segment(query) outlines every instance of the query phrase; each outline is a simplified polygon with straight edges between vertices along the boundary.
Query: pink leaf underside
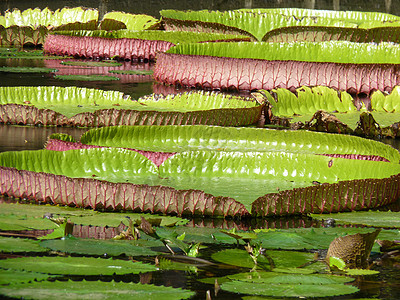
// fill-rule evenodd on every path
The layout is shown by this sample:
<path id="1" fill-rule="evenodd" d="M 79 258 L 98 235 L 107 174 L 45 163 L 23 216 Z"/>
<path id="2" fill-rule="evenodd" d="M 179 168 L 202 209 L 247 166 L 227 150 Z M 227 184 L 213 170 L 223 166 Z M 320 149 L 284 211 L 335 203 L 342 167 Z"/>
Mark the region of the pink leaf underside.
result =
<path id="1" fill-rule="evenodd" d="M 48 35 L 43 46 L 44 53 L 56 55 L 65 55 L 77 57 L 92 58 L 111 58 L 116 56 L 125 60 L 154 60 L 157 52 L 165 52 L 175 44 L 165 41 L 151 40 L 131 39 L 125 38 L 117 39 L 94 37 L 81 37 L 57 35 Z"/>
<path id="2" fill-rule="evenodd" d="M 390 204 L 398 200 L 400 196 L 400 174 L 382 179 L 368 179 L 343 181 L 333 184 L 320 184 L 304 188 L 296 188 L 292 190 L 283 191 L 264 195 L 252 203 L 252 211 L 254 215 L 261 216 L 269 216 L 314 213 L 327 213 L 370 209 Z"/>
<path id="3" fill-rule="evenodd" d="M 194 87 L 200 87 L 205 89 L 240 90 L 255 90 L 264 89 L 269 90 L 279 88 L 293 89 L 303 86 L 326 86 L 340 90 L 345 90 L 351 93 L 368 93 L 373 90 L 391 91 L 393 87 L 400 84 L 400 65 L 394 64 L 355 64 L 288 61 L 271 61 L 256 59 L 245 59 L 165 53 L 158 53 L 153 76 L 157 81 L 167 84 Z"/>
<path id="4" fill-rule="evenodd" d="M 229 197 L 216 197 L 199 190 L 177 190 L 171 187 L 159 186 L 137 185 L 129 183 L 114 183 L 88 178 L 74 178 L 46 173 L 40 173 L 4 167 L 0 167 L 0 193 L 11 197 L 26 198 L 32 200 L 57 204 L 96 209 L 127 210 L 138 212 L 144 212 L 183 215 L 224 216 L 244 216 L 249 214 L 244 205 Z"/>
<path id="5" fill-rule="evenodd" d="M 79 142 L 71 142 L 54 139 L 49 139 L 46 144 L 46 149 L 56 151 L 64 151 L 76 149 L 81 149 L 102 148 L 106 148 L 101 146 L 93 145 L 89 145 L 83 144 Z M 160 152 L 146 151 L 134 149 L 128 149 L 139 153 L 146 157 L 150 160 L 158 167 L 166 160 L 176 154 L 174 153 L 164 152 Z"/>
<path id="6" fill-rule="evenodd" d="M 238 109 L 219 109 L 187 112 L 165 111 L 144 111 L 120 109 L 101 109 L 94 112 L 84 112 L 68 118 L 61 114 L 48 109 L 42 109 L 32 106 L 11 103 L 9 104 L 0 105 L 0 123 L 8 124 L 29 125 L 49 125 L 64 126 L 87 127 L 97 127 L 127 125 L 196 125 L 200 124 L 204 125 L 227 126 L 240 126 L 253 124 L 257 122 L 261 116 L 262 106 Z"/>

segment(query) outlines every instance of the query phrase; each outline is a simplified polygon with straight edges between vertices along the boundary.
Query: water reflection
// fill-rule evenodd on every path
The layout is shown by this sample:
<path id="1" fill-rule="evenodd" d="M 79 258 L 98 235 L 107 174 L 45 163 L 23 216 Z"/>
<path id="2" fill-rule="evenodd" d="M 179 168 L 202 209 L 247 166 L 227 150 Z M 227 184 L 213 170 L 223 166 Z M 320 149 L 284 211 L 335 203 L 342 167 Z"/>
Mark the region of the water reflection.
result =
<path id="1" fill-rule="evenodd" d="M 18 126 L 6 125 L 0 124 L 0 152 L 8 151 L 25 150 L 32 150 L 43 149 L 45 143 L 48 137 L 49 136 L 54 133 L 66 133 L 72 135 L 75 139 L 79 140 L 81 135 L 88 129 L 77 128 L 45 127 L 23 126 Z"/>

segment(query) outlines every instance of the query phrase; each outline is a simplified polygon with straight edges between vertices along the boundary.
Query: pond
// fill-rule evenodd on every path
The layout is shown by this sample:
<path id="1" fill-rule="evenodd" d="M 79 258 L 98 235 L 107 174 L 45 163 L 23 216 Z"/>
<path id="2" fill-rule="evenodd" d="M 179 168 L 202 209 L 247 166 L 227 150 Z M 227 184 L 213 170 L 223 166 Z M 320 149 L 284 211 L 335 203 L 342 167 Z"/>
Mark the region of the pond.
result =
<path id="1" fill-rule="evenodd" d="M 380 236 L 383 240 L 400 240 L 398 218 L 384 215 L 383 211 L 400 212 L 400 201 L 382 209 L 382 215 L 367 216 L 359 222 L 339 222 L 335 227 L 320 218 L 307 216 L 233 219 L 213 218 L 187 218 L 183 220 L 175 217 L 164 218 L 160 227 L 153 224 L 156 234 L 149 229 L 145 222 L 126 212 L 119 213 L 101 212 L 96 214 L 91 210 L 78 210 L 40 205 L 29 205 L 22 199 L 18 207 L 12 206 L 18 201 L 0 195 L 0 214 L 4 220 L 0 238 L 28 238 L 34 245 L 22 245 L 19 251 L 7 251 L 6 240 L 0 241 L 0 285 L 4 285 L 7 274 L 4 269 L 20 270 L 22 266 L 30 265 L 29 259 L 35 258 L 33 266 L 23 269 L 24 277 L 28 271 L 43 273 L 43 268 L 52 268 L 50 281 L 61 281 L 61 285 L 53 291 L 49 289 L 42 299 L 52 296 L 64 286 L 73 291 L 82 290 L 85 297 L 108 296 L 112 299 L 130 292 L 142 287 L 117 285 L 127 283 L 150 284 L 155 299 L 278 299 L 290 297 L 307 297 L 330 299 L 400 299 L 400 268 L 398 252 L 381 252 L 376 244 L 371 253 L 374 264 L 371 269 L 379 272 L 373 274 L 347 275 L 339 278 L 352 278 L 347 282 L 327 275 L 325 264 L 318 262 L 308 265 L 316 254 L 323 258 L 332 239 L 345 234 L 366 233 L 372 231 L 371 227 L 384 229 Z M 80 75 L 87 76 L 95 74 L 110 75 L 109 71 L 113 69 L 152 71 L 155 63 L 122 62 L 122 67 L 75 66 L 61 63 L 71 61 L 89 62 L 89 60 L 67 58 L 59 59 L 45 59 L 0 58 L 0 67 L 41 67 L 58 69 L 53 74 L 0 72 L 0 86 L 73 86 L 120 91 L 134 99 L 154 93 L 169 94 L 192 90 L 158 84 L 154 81 L 151 75 L 134 75 L 114 74 L 119 80 L 105 81 L 59 80 L 54 75 Z M 50 135 L 54 133 L 67 133 L 77 140 L 89 129 L 76 127 L 34 126 L 23 126 L 0 124 L 0 152 L 43 149 Z M 54 231 L 54 224 L 41 216 L 64 216 L 75 225 L 68 231 L 73 235 L 62 239 L 35 240 Z M 129 247 L 110 239 L 130 229 L 127 215 L 137 223 L 142 237 L 137 241 L 130 241 Z M 244 231 L 250 235 L 256 232 L 253 255 L 258 244 L 268 249 L 265 256 L 260 255 L 257 268 L 245 249 L 247 241 L 254 239 L 242 235 Z M 97 266 L 95 258 L 115 258 L 123 262 L 135 262 L 134 266 L 119 264 L 115 261 L 108 265 Z M 250 289 L 258 286 L 257 280 L 265 285 L 277 286 L 275 291 L 253 293 Z M 68 270 L 64 264 L 65 253 L 70 253 L 76 270 Z M 8 296 L 30 298 L 32 291 L 26 292 L 20 284 L 21 294 L 7 291 Z M 399 139 L 382 139 L 378 141 L 400 149 Z M 185 253 L 196 248 L 200 244 L 198 258 L 188 257 Z M 22 259 L 15 265 L 7 266 L 5 260 L 11 258 Z M 150 299 L 144 288 L 141 294 L 129 296 Z M 40 224 L 29 225 L 30 218 L 40 218 Z M 386 0 L 384 10 L 392 12 L 391 2 Z M 159 291 L 153 285 L 177 288 Z M 271 262 L 264 257 L 274 259 L 276 271 L 272 272 Z M 298 285 L 308 286 L 305 290 L 295 290 Z M 280 276 L 269 280 L 270 274 L 275 272 Z M 112 1 L 100 1 L 109 7 L 113 5 Z M 321 282 L 317 284 L 310 284 L 304 279 Z M 94 285 L 79 285 L 86 280 Z M 339 9 L 340 1 L 333 1 L 334 5 Z M 379 218 L 383 223 L 369 223 Z M 356 286 L 360 291 L 346 291 Z M 177 253 L 171 257 L 169 249 Z M 55 259 L 41 262 L 41 258 Z M 242 293 L 235 292 L 238 285 Z M 240 95 L 251 95 L 243 91 Z M 249 5 L 254 1 L 244 1 Z M 60 223 L 66 227 L 65 220 Z M 253 280 L 253 285 L 246 285 Z M 146 219 L 153 218 L 147 214 Z M 249 185 L 248 192 L 253 188 Z M 80 297 L 76 294 L 70 297 Z"/>

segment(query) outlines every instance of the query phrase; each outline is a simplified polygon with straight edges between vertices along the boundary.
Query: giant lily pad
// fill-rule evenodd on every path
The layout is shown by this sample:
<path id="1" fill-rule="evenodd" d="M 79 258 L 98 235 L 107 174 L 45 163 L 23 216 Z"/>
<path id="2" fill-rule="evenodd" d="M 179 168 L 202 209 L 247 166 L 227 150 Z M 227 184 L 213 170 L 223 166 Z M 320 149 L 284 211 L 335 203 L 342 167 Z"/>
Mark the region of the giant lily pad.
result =
<path id="1" fill-rule="evenodd" d="M 128 30 L 108 31 L 101 30 L 99 31 L 75 31 L 59 32 L 48 36 L 44 45 L 44 52 L 50 54 L 76 56 L 90 58 L 113 58 L 117 57 L 126 60 L 154 60 L 157 52 L 165 52 L 176 44 L 185 43 L 228 41 L 249 41 L 247 37 L 235 35 L 185 32 L 145 31 L 140 32 Z"/>
<path id="2" fill-rule="evenodd" d="M 247 34 L 257 40 L 261 41 L 265 34 L 274 29 L 278 28 L 296 26 L 318 26 L 341 27 L 349 28 L 361 26 L 365 23 L 364 27 L 380 26 L 385 21 L 396 21 L 400 19 L 394 15 L 379 13 L 370 13 L 351 11 L 333 11 L 305 9 L 282 8 L 278 9 L 244 9 L 229 11 L 190 11 L 162 10 L 160 13 L 166 25 L 167 30 L 198 30 L 216 32 L 229 32 Z"/>
<path id="3" fill-rule="evenodd" d="M 55 276 L 53 275 L 46 274 L 35 272 L 18 271 L 9 269 L 5 270 L 4 269 L 0 269 L 0 286 L 17 284 L 18 283 L 24 283 L 36 281 L 39 282 Z"/>
<path id="4" fill-rule="evenodd" d="M 165 53 L 159 53 L 154 71 L 154 76 L 157 81 L 169 84 L 177 84 L 193 87 L 200 86 L 204 88 L 221 89 L 252 90 L 282 88 L 297 88 L 303 86 L 316 86 L 321 85 L 357 93 L 368 93 L 373 90 L 379 90 L 384 91 L 400 84 L 397 79 L 397 72 L 392 66 L 400 61 L 400 54 L 399 47 L 390 43 L 381 43 L 377 45 L 336 41 L 335 42 L 309 43 L 305 42 L 291 43 L 250 43 L 246 42 L 228 43 L 181 44 L 171 48 Z M 338 56 L 339 51 L 342 55 Z"/>
<path id="5" fill-rule="evenodd" d="M 25 239 L 6 237 L 0 237 L 0 252 L 10 252 L 14 253 L 27 252 L 47 252 L 47 250 L 39 245 L 39 242 L 34 240 L 29 239 Z"/>
<path id="6" fill-rule="evenodd" d="M 139 262 L 126 261 L 122 260 L 96 258 L 84 257 L 21 257 L 10 259 L 2 260 L 0 264 L 2 268 L 12 269 L 54 274 L 79 275 L 101 275 L 124 274 L 137 274 L 156 270 L 155 266 Z"/>
<path id="7" fill-rule="evenodd" d="M 350 294 L 357 292 L 359 288 L 349 285 L 342 284 L 352 280 L 344 277 L 329 275 L 317 275 L 291 274 L 291 275 L 272 272 L 261 273 L 255 274 L 248 273 L 238 274 L 236 276 L 232 276 L 235 280 L 223 283 L 220 287 L 224 290 L 237 293 L 255 295 L 270 296 L 293 297 L 329 297 Z"/>
<path id="8" fill-rule="evenodd" d="M 42 67 L 1 67 L 0 70 L 0 72 L 20 73 L 50 73 L 57 72 L 57 69 L 46 68 Z"/>
<path id="9" fill-rule="evenodd" d="M 302 129 L 340 133 L 349 133 L 368 136 L 389 136 L 394 137 L 398 134 L 396 128 L 397 124 L 400 120 L 400 116 L 398 112 L 400 101 L 399 93 L 400 87 L 396 85 L 390 93 L 383 93 L 379 91 L 372 92 L 366 104 L 362 102 L 358 105 L 362 107 L 357 111 L 355 100 L 346 91 L 338 91 L 324 87 L 303 87 L 296 89 L 295 93 L 289 91 L 285 89 L 274 89 L 270 91 L 262 91 L 271 112 L 270 121 L 273 124 L 283 124 L 293 129 Z M 367 106 L 370 111 L 367 111 Z"/>
<path id="10" fill-rule="evenodd" d="M 176 200 L 166 195 L 159 198 L 164 189 L 159 185 L 177 188 L 187 193 L 194 187 L 216 196 L 228 197 L 221 203 L 226 203 L 237 198 L 237 186 L 248 184 L 260 183 L 259 198 L 255 201 L 255 193 L 249 193 L 240 201 L 248 207 L 252 204 L 254 213 L 268 215 L 328 211 L 354 210 L 369 207 L 375 207 L 397 200 L 398 196 L 399 153 L 390 147 L 379 143 L 352 137 L 338 136 L 331 154 L 330 148 L 324 148 L 334 141 L 329 136 L 316 133 L 301 133 L 301 145 L 308 145 L 302 152 L 296 144 L 298 132 L 289 133 L 252 129 L 242 130 L 211 127 L 125 127 L 115 130 L 95 131 L 87 136 L 88 141 L 93 135 L 101 145 L 101 139 L 115 137 L 112 146 L 161 151 L 172 150 L 161 162 L 156 164 L 145 158 L 149 152 L 139 152 L 117 148 L 95 148 L 60 152 L 54 151 L 15 152 L 3 153 L 0 157 L 6 176 L 10 176 L 19 169 L 35 176 L 50 176 L 47 180 L 57 180 L 53 175 L 45 175 L 37 172 L 53 173 L 57 176 L 69 176 L 65 180 L 81 180 L 83 185 L 92 185 L 99 195 L 103 193 L 99 187 L 107 184 L 98 180 L 105 180 L 117 183 L 105 199 L 90 193 L 76 193 L 68 195 L 67 200 L 56 195 L 51 191 L 45 191 L 53 201 L 86 207 L 139 208 L 143 211 L 149 208 L 152 212 L 164 209 L 176 211 L 173 207 L 158 201 L 154 202 L 141 192 L 133 192 L 135 197 L 125 192 L 120 193 L 117 189 L 126 189 L 125 182 L 132 182 L 128 189 L 153 190 L 157 199 Z M 9 179 L 4 181 L 4 190 L 12 189 L 16 196 L 28 187 L 30 198 L 34 195 L 29 185 L 11 187 Z M 232 178 L 230 185 L 236 188 L 219 188 L 219 184 L 211 184 L 217 178 L 225 178 L 225 184 Z M 175 137 L 180 131 L 184 134 L 193 132 L 201 135 L 191 134 L 193 138 L 188 146 L 186 136 L 182 139 Z M 120 136 L 144 137 L 126 144 Z M 289 187 L 288 181 L 293 181 L 300 188 L 280 191 L 281 187 Z M 346 156 L 348 146 L 354 151 L 361 151 L 360 157 L 351 153 Z M 367 199 L 357 196 L 364 188 L 371 191 L 364 195 Z M 301 201 L 287 201 L 286 195 L 292 195 Z M 239 146 L 234 142 L 239 138 L 245 142 Z M 336 199 L 336 193 L 341 201 L 332 201 L 327 199 Z M 204 138 L 209 129 L 209 142 Z M 279 142 L 280 138 L 289 138 L 284 142 Z M 139 184 L 148 184 L 152 186 L 136 186 Z M 50 181 L 44 185 L 54 186 Z M 313 151 L 313 142 L 317 145 Z M 191 179 L 185 182 L 181 178 Z M 128 129 L 130 134 L 123 134 Z M 168 133 L 172 134 L 173 138 L 169 138 Z M 171 139 L 164 143 L 164 138 Z M 273 146 L 265 148 L 268 143 Z M 48 158 L 51 164 L 45 163 Z"/>
<path id="11" fill-rule="evenodd" d="M 40 245 L 45 248 L 48 248 L 54 251 L 72 254 L 108 256 L 117 256 L 121 255 L 132 256 L 154 256 L 160 253 L 150 249 L 150 247 L 162 247 L 163 245 L 161 241 L 145 241 L 139 240 L 140 241 L 107 240 L 103 241 L 88 239 L 79 239 L 71 237 L 68 237 L 61 240 L 50 240 L 42 241 Z"/>
<path id="12" fill-rule="evenodd" d="M 393 228 L 400 228 L 400 212 L 382 211 L 363 211 L 361 212 L 342 213 L 330 214 L 319 215 L 317 214 L 313 214 L 312 217 L 313 218 L 321 220 L 328 219 L 333 219 L 340 224 L 358 224 L 368 226 L 378 227 Z"/>
<path id="13" fill-rule="evenodd" d="M 257 122 L 261 114 L 262 106 L 253 99 L 207 92 L 196 92 L 165 96 L 153 95 L 144 97 L 134 101 L 129 97 L 117 91 L 107 91 L 74 87 L 46 87 L 0 87 L 0 122 L 8 123 L 80 126 L 84 127 L 93 126 L 128 125 L 179 124 L 190 124 L 228 125 L 232 126 L 247 125 Z"/>
<path id="14" fill-rule="evenodd" d="M 49 295 L 56 295 L 59 300 L 63 299 L 80 298 L 84 297 L 91 298 L 113 299 L 122 300 L 129 298 L 148 300 L 157 300 L 162 298 L 175 299 L 187 299 L 194 295 L 194 292 L 183 289 L 161 286 L 157 286 L 150 284 L 115 282 L 85 281 L 61 281 L 37 283 L 15 285 L 0 288 L 0 293 L 10 297 L 22 297 L 26 299 L 48 299 Z"/>

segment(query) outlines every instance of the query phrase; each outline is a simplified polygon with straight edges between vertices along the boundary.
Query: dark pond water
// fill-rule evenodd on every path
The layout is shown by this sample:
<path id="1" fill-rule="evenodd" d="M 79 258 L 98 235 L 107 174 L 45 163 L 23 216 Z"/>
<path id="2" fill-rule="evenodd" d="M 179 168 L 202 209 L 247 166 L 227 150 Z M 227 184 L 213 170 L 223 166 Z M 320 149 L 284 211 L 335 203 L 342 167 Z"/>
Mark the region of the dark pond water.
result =
<path id="1" fill-rule="evenodd" d="M 232 9 L 244 7 L 299 7 L 325 9 L 356 10 L 363 10 L 387 12 L 400 14 L 400 8 L 398 1 L 394 0 L 360 1 L 329 0 L 321 1 L 280 1 L 258 1 L 254 0 L 234 1 L 176 1 L 172 0 L 152 1 L 97 0 L 75 1 L 42 1 L 35 1 L 34 5 L 42 8 L 47 6 L 54 9 L 67 5 L 72 7 L 77 6 L 97 7 L 105 11 L 118 10 L 135 13 L 147 13 L 158 17 L 159 8 L 192 9 Z M 143 95 L 154 93 L 171 93 L 177 90 L 172 87 L 164 87 L 154 83 L 149 77 L 135 78 L 122 76 L 119 81 L 101 82 L 61 81 L 54 78 L 53 74 L 39 74 L 5 73 L 0 72 L 0 86 L 22 86 L 33 85 L 77 86 L 110 90 L 118 90 L 137 98 Z M 131 278 L 115 277 L 105 277 L 101 279 L 107 281 L 113 279 L 125 281 L 131 280 L 135 282 L 152 283 L 184 288 L 197 291 L 196 296 L 192 299 L 205 299 L 207 291 L 211 291 L 212 299 L 242 299 L 241 295 L 220 291 L 216 298 L 212 286 L 201 283 L 196 279 L 202 278 L 220 276 L 239 272 L 244 269 L 228 267 L 224 264 L 204 267 L 199 267 L 197 272 L 181 271 L 161 271 L 143 275 L 135 275 Z M 41 127 L 0 125 L 0 152 L 16 150 L 27 150 L 42 149 L 49 135 L 56 132 L 68 133 L 77 139 L 87 130 L 80 128 Z M 365 277 L 358 277 L 356 285 L 362 290 L 354 295 L 337 297 L 331 299 L 359 299 L 363 298 L 400 299 L 400 264 L 388 259 L 380 258 L 379 274 Z M 254 220 L 243 222 L 238 221 L 208 220 L 191 220 L 191 226 L 200 227 L 206 226 L 226 229 L 236 227 L 240 229 L 269 228 L 288 228 L 322 226 L 317 222 L 313 222 L 305 218 L 294 218 L 290 219 Z M 67 73 L 72 71 L 80 74 L 95 73 L 99 74 L 107 72 L 106 68 L 93 68 L 61 67 L 58 60 L 44 60 L 0 59 L 0 66 L 32 66 L 55 67 L 59 69 L 59 73 Z M 5 0 L 0 2 L 0 10 L 17 7 L 23 10 L 32 6 L 32 1 L 15 0 L 11 1 Z M 126 62 L 121 68 L 128 69 L 139 69 L 152 70 L 152 64 Z M 210 246 L 201 258 L 210 259 L 211 254 L 224 248 L 220 246 Z M 392 139 L 381 141 L 400 149 L 400 141 Z M 9 201 L 3 197 L 0 201 Z"/>

